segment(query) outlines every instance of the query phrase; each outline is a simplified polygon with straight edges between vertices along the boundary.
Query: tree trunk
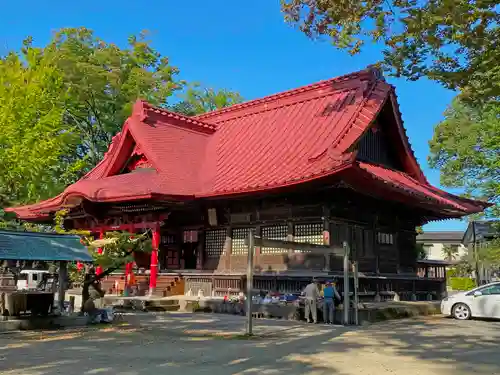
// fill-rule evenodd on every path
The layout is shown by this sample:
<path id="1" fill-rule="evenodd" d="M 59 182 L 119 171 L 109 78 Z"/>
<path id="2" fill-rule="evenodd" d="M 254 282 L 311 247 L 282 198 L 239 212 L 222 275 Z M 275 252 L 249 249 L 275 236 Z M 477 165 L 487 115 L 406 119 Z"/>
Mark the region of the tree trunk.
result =
<path id="1" fill-rule="evenodd" d="M 113 272 L 119 269 L 123 265 L 118 265 L 120 266 L 111 267 L 107 269 L 98 275 L 86 273 L 84 279 L 82 287 L 82 302 L 80 311 L 83 313 L 84 307 L 85 302 L 90 298 L 90 291 L 89 289 L 91 285 L 102 297 L 105 293 L 101 289 L 99 281 Z M 133 250 L 127 252 L 124 257 L 125 258 L 134 252 L 134 248 Z"/>

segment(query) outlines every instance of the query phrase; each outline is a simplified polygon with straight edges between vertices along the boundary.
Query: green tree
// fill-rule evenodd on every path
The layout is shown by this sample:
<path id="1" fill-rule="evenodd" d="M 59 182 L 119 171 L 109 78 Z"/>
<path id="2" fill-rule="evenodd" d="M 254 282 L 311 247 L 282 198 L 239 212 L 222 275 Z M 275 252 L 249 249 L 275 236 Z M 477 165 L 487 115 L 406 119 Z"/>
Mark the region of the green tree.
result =
<path id="1" fill-rule="evenodd" d="M 107 42 L 97 37 L 92 30 L 82 28 L 64 28 L 57 32 L 50 43 L 39 52 L 52 56 L 57 66 L 63 73 L 63 83 L 70 96 L 71 102 L 65 109 L 64 116 L 66 122 L 76 128 L 81 138 L 76 154 L 76 158 L 87 157 L 91 168 L 100 161 L 112 138 L 121 128 L 126 118 L 130 115 L 133 104 L 137 98 L 141 98 L 156 106 L 166 106 L 168 97 L 183 86 L 183 82 L 175 80 L 178 70 L 170 64 L 168 59 L 152 48 L 146 32 L 142 32 L 138 35 L 129 37 L 127 46 L 121 49 L 115 44 Z M 34 49 L 28 41 L 26 49 Z"/>
<path id="2" fill-rule="evenodd" d="M 423 244 L 416 244 L 415 247 L 415 251 L 417 259 L 418 260 L 423 260 L 427 258 L 427 252 Z"/>
<path id="3" fill-rule="evenodd" d="M 74 264 L 69 267 L 70 277 L 72 281 L 82 283 L 82 311 L 84 302 L 90 297 L 89 288 L 92 287 L 104 296 L 100 286 L 100 280 L 115 271 L 123 268 L 125 264 L 134 260 L 134 252 L 152 252 L 152 247 L 151 234 L 149 230 L 139 234 L 131 234 L 127 232 L 107 232 L 104 238 L 97 240 L 92 237 L 90 232 L 83 230 L 66 230 L 64 226 L 65 219 L 68 213 L 68 210 L 61 210 L 56 213 L 54 220 L 54 232 L 61 234 L 71 234 L 80 236 L 80 242 L 87 247 L 94 260 L 94 264 L 103 267 L 103 272 L 98 275 L 94 273 L 89 273 L 90 269 L 86 267 L 82 270 L 78 270 Z M 103 250 L 101 255 L 98 251 L 99 247 Z"/>
<path id="4" fill-rule="evenodd" d="M 446 260 L 451 262 L 457 259 L 459 255 L 459 251 L 457 246 L 445 245 L 442 250 L 442 254 Z"/>
<path id="5" fill-rule="evenodd" d="M 297 25 L 308 36 L 328 36 L 336 47 L 345 50 L 354 55 L 360 52 L 365 44 L 370 41 L 384 44 L 382 65 L 396 77 L 404 76 L 412 80 L 425 76 L 442 84 L 448 88 L 461 90 L 464 98 L 484 101 L 497 100 L 500 95 L 500 70 L 498 66 L 500 30 L 499 25 L 500 15 L 497 1 L 443 0 L 309 0 L 281 0 L 283 12 L 287 21 Z"/>
<path id="6" fill-rule="evenodd" d="M 75 159 L 70 160 L 66 157 L 77 146 L 79 139 L 76 129 L 64 122 L 64 107 L 68 100 L 68 92 L 63 80 L 62 73 L 56 66 L 52 57 L 39 54 L 38 49 L 26 48 L 22 55 L 12 53 L 0 59 L 0 200 L 2 205 L 30 202 L 51 197 L 58 193 L 74 176 L 81 167 L 81 162 Z"/>
<path id="7" fill-rule="evenodd" d="M 186 89 L 182 97 L 181 101 L 170 107 L 171 110 L 188 116 L 192 116 L 223 108 L 236 104 L 241 103 L 243 100 L 239 93 L 224 89 L 218 90 L 207 88 L 201 88 L 199 84 L 195 84 Z"/>
<path id="8" fill-rule="evenodd" d="M 456 98 L 445 113 L 445 119 L 436 126 L 433 137 L 430 143 L 430 150 L 429 163 L 431 167 L 439 169 L 441 182 L 444 186 L 464 189 L 467 195 L 484 199 L 496 204 L 492 209 L 486 210 L 489 216 L 500 217 L 500 103 L 491 103 L 480 107 L 469 105 Z"/>

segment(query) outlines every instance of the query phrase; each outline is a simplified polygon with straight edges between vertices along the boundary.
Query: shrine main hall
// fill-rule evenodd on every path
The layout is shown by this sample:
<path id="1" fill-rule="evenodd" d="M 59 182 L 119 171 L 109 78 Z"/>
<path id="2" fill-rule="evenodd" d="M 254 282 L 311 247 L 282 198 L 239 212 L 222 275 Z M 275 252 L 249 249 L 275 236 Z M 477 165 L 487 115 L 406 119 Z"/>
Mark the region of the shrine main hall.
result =
<path id="1" fill-rule="evenodd" d="M 251 228 L 262 238 L 335 246 L 347 241 L 351 248 L 351 257 L 358 262 L 360 296 L 389 296 L 397 293 L 403 298 L 439 298 L 445 281 L 444 268 L 418 259 L 415 228 L 431 221 L 458 218 L 483 211 L 489 204 L 456 196 L 430 185 L 418 164 L 405 131 L 394 86 L 387 83 L 378 69 L 370 68 L 361 71 L 192 117 L 174 113 L 138 100 L 120 132 L 113 139 L 102 161 L 92 170 L 57 196 L 32 205 L 9 208 L 22 220 L 51 223 L 57 210 L 67 209 L 65 228 L 87 229 L 99 236 L 105 236 L 106 232 L 121 230 L 132 232 L 151 231 L 153 244 L 152 254 L 136 254 L 136 265 L 145 272 L 138 275 L 142 294 L 164 295 L 202 289 L 206 295 L 235 294 L 244 288 L 248 249 L 245 241 Z M 296 292 L 314 277 L 328 279 L 342 274 L 342 260 L 334 255 L 324 256 L 295 249 L 256 247 L 254 288 L 284 292 Z M 118 273 L 107 277 L 108 286 L 124 277 Z"/>

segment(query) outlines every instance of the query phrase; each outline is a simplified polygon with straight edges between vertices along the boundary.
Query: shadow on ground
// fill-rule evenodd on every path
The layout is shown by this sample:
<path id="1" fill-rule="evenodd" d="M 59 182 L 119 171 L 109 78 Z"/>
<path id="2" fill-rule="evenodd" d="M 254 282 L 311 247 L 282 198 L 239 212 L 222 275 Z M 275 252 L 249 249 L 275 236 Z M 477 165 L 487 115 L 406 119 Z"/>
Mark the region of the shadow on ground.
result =
<path id="1" fill-rule="evenodd" d="M 129 325 L 101 328 L 21 333 L 0 336 L 0 374 L 47 375 L 64 374 L 143 375 L 161 372 L 186 375 L 204 373 L 233 374 L 364 374 L 381 375 L 385 374 L 426 375 L 500 374 L 500 358 L 498 344 L 500 337 L 500 322 L 460 322 L 446 319 L 426 318 L 388 322 L 357 329 L 302 324 L 288 321 L 262 320 L 256 321 L 255 331 L 258 337 L 251 339 L 242 339 L 240 335 L 244 326 L 244 318 L 235 316 L 199 314 L 159 314 L 128 317 Z"/>

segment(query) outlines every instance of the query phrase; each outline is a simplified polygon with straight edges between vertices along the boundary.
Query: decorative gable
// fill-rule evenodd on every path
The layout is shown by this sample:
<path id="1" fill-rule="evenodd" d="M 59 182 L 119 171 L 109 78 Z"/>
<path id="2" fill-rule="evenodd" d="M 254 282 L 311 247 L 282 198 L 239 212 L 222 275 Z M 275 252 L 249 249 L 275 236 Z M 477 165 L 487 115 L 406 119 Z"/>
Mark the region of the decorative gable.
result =
<path id="1" fill-rule="evenodd" d="M 128 160 L 125 165 L 125 166 L 122 170 L 121 174 L 138 172 L 146 170 L 153 170 L 155 169 L 152 163 L 148 159 L 140 147 L 136 144 Z"/>
<path id="2" fill-rule="evenodd" d="M 395 94 L 391 93 L 387 98 L 381 109 L 374 120 L 369 127 L 354 145 L 352 149 L 357 151 L 357 159 L 361 161 L 383 166 L 398 171 L 403 172 L 422 183 L 427 183 L 427 182 L 414 155 L 404 129 Z"/>
<path id="3" fill-rule="evenodd" d="M 393 144 L 388 136 L 387 131 L 376 121 L 361 138 L 357 145 L 357 156 L 358 160 L 388 167 L 396 170 L 403 171 L 402 165 L 395 150 L 392 146 Z"/>

